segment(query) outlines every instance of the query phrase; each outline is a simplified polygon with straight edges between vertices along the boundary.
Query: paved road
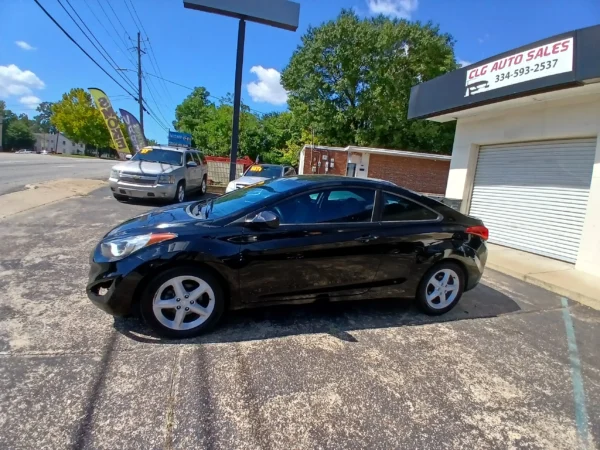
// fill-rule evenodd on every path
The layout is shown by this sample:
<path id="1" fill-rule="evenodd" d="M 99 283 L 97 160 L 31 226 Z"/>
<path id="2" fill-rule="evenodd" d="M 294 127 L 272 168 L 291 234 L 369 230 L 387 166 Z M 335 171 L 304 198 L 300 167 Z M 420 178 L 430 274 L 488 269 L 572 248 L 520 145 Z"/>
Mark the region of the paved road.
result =
<path id="1" fill-rule="evenodd" d="M 425 317 L 404 301 L 342 303 L 261 309 L 231 313 L 215 332 L 196 339 L 179 342 L 160 339 L 136 319 L 113 319 L 89 303 L 84 293 L 90 249 L 105 232 L 122 220 L 150 209 L 147 205 L 117 203 L 106 188 L 84 198 L 74 198 L 0 221 L 0 448 L 103 449 L 130 448 L 201 449 L 426 448 L 430 449 L 515 448 L 542 449 L 595 449 L 600 439 L 600 312 L 569 302 L 565 309 L 561 298 L 544 290 L 488 270 L 481 285 L 466 294 L 453 312 L 439 318 Z M 579 442 L 578 432 L 588 437 L 587 447 Z"/>
<path id="2" fill-rule="evenodd" d="M 116 162 L 91 158 L 72 158 L 47 155 L 0 153 L 0 195 L 20 190 L 26 185 L 46 181 L 64 178 L 88 178 L 95 179 L 99 178 L 108 179 L 110 168 Z"/>

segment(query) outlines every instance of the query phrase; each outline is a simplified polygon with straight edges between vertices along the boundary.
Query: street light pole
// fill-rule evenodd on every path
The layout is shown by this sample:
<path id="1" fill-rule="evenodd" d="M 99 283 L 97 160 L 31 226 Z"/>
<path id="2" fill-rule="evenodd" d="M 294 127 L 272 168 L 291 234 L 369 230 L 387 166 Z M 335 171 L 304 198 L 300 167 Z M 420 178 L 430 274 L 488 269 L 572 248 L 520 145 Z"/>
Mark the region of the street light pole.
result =
<path id="1" fill-rule="evenodd" d="M 242 80 L 245 38 L 245 34 L 246 22 L 242 17 L 239 21 L 237 46 L 236 67 L 235 77 L 234 100 L 233 121 L 231 145 L 229 182 L 237 178 L 237 157 L 239 141 L 239 128 L 241 101 Z"/>

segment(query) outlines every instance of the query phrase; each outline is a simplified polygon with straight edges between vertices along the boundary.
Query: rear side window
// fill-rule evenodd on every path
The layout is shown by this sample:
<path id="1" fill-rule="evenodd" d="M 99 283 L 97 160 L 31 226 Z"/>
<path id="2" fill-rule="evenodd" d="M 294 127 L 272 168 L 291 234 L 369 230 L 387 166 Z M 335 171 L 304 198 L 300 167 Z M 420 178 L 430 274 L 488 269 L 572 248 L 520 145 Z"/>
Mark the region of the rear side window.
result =
<path id="1" fill-rule="evenodd" d="M 207 163 L 205 156 L 202 152 L 198 152 L 198 155 L 202 163 L 205 164 Z"/>
<path id="2" fill-rule="evenodd" d="M 384 192 L 383 195 L 383 205 L 381 221 L 385 222 L 398 221 L 436 220 L 438 218 L 438 214 L 427 208 L 405 198 Z"/>
<path id="3" fill-rule="evenodd" d="M 203 164 L 202 163 L 201 159 L 198 153 L 196 152 L 194 152 L 192 153 L 194 161 L 199 165 Z"/>

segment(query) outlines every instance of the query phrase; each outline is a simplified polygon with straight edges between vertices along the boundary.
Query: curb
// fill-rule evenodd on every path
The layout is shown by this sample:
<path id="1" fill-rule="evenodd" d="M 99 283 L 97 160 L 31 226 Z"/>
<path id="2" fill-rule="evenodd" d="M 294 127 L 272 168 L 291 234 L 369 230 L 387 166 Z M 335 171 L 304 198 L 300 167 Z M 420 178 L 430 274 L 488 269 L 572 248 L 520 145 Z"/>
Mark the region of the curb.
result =
<path id="1" fill-rule="evenodd" d="M 573 290 L 561 287 L 537 278 L 533 275 L 519 273 L 506 268 L 506 267 L 492 263 L 488 261 L 485 267 L 493 270 L 542 288 L 571 300 L 600 311 L 600 299 L 594 298 Z"/>

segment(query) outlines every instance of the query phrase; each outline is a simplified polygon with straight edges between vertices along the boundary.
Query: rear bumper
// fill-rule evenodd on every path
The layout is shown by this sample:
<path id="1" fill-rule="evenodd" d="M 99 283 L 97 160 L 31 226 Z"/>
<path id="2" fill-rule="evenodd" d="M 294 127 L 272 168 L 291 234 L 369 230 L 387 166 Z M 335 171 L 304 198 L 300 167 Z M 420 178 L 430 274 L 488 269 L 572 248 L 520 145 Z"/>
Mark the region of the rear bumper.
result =
<path id="1" fill-rule="evenodd" d="M 166 184 L 144 185 L 139 185 L 127 183 L 113 179 L 109 179 L 109 183 L 111 190 L 114 194 L 137 198 L 156 198 L 169 199 L 174 197 L 177 189 L 177 184 Z"/>
<path id="2" fill-rule="evenodd" d="M 464 291 L 470 290 L 476 287 L 481 280 L 487 260 L 488 252 L 485 242 L 483 242 L 476 250 L 469 247 L 474 253 L 468 260 L 470 263 L 466 264 L 467 270 L 467 282 Z"/>

